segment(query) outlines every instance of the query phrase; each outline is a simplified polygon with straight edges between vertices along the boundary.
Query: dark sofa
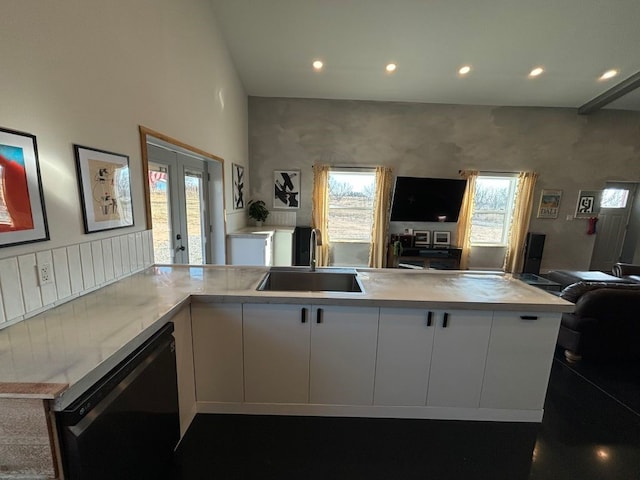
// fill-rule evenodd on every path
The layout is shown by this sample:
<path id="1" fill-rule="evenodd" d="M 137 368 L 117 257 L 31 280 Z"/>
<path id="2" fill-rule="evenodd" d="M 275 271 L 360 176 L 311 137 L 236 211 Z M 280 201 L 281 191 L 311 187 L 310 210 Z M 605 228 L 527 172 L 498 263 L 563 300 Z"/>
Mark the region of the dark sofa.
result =
<path id="1" fill-rule="evenodd" d="M 640 284 L 597 282 L 578 282 L 567 287 L 559 294 L 563 298 L 576 304 L 574 312 L 563 314 L 557 344 L 564 349 L 566 358 L 570 361 L 577 361 L 582 358 L 615 360 L 632 359 L 640 359 Z"/>
<path id="2" fill-rule="evenodd" d="M 617 263 L 613 265 L 612 270 L 613 275 L 629 281 L 640 283 L 640 265 L 635 264 L 623 263 Z"/>

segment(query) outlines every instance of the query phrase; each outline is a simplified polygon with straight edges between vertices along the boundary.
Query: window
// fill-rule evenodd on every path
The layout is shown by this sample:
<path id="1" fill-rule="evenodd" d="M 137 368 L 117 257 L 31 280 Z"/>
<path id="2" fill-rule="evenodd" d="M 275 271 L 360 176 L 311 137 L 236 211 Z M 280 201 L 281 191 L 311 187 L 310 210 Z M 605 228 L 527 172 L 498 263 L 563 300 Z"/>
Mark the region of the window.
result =
<path id="1" fill-rule="evenodd" d="M 329 201 L 328 230 L 330 242 L 371 242 L 375 188 L 375 173 L 374 169 L 342 170 L 330 170 L 329 177 Z"/>
<path id="2" fill-rule="evenodd" d="M 603 208 L 626 208 L 627 203 L 629 194 L 629 190 L 616 188 L 603 189 L 600 207 Z"/>
<path id="3" fill-rule="evenodd" d="M 486 175 L 480 174 L 477 178 L 473 213 L 471 221 L 471 245 L 488 245 L 503 246 L 507 245 L 509 232 L 513 215 L 517 179 L 516 175 Z"/>

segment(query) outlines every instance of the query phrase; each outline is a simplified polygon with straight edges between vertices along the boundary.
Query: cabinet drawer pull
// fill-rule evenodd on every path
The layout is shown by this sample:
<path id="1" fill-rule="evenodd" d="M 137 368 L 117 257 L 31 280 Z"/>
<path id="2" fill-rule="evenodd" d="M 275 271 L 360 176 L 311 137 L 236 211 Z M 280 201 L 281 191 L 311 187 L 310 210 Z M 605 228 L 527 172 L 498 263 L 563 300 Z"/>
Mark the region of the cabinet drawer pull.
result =
<path id="1" fill-rule="evenodd" d="M 316 323 L 318 324 L 322 323 L 322 308 L 318 308 L 317 310 L 317 314 Z"/>
<path id="2" fill-rule="evenodd" d="M 449 314 L 445 312 L 443 315 L 443 319 L 442 326 L 443 328 L 447 328 L 448 322 L 448 318 Z"/>
<path id="3" fill-rule="evenodd" d="M 302 308 L 301 313 L 301 323 L 306 323 L 307 319 L 307 308 Z"/>
<path id="4" fill-rule="evenodd" d="M 537 320 L 538 318 L 538 316 L 528 315 L 522 315 L 519 317 L 523 320 Z"/>
<path id="5" fill-rule="evenodd" d="M 432 320 L 433 312 L 431 311 L 430 310 L 427 314 L 426 326 L 428 327 L 432 326 Z"/>

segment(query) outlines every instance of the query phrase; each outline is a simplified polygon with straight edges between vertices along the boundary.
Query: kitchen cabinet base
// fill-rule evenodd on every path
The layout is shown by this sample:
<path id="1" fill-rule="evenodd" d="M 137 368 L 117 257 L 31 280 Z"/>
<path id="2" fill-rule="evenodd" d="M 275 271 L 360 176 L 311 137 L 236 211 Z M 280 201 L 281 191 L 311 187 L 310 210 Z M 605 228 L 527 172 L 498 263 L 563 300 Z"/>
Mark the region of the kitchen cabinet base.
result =
<path id="1" fill-rule="evenodd" d="M 209 402 L 197 402 L 197 413 L 212 414 L 290 415 L 348 417 L 422 419 L 445 420 L 482 421 L 511 422 L 531 422 L 538 423 L 542 421 L 544 410 L 516 410 L 481 408 L 424 407 L 376 406 L 361 406 L 304 404 L 227 403 Z"/>

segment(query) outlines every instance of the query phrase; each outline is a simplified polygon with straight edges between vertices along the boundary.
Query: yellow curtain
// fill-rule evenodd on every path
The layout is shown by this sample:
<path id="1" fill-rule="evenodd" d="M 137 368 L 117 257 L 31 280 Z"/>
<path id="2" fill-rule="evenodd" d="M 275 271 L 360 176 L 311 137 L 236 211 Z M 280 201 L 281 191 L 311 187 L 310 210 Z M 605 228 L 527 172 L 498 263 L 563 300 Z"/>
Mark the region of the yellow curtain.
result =
<path id="1" fill-rule="evenodd" d="M 467 180 L 464 196 L 458 220 L 457 231 L 457 242 L 462 251 L 460 262 L 460 270 L 468 269 L 470 251 L 471 243 L 470 245 L 471 222 L 473 211 L 476 183 L 479 172 L 475 170 L 465 170 L 460 172 L 460 175 Z"/>
<path id="2" fill-rule="evenodd" d="M 330 165 L 314 165 L 313 170 L 314 178 L 313 182 L 312 203 L 312 228 L 317 228 L 320 232 L 319 246 L 317 251 L 316 266 L 327 266 L 329 263 L 329 235 L 328 237 L 329 191 L 328 185 Z"/>
<path id="3" fill-rule="evenodd" d="M 387 167 L 376 167 L 375 171 L 376 179 L 376 186 L 373 215 L 372 233 L 372 237 L 369 255 L 369 267 L 376 268 L 382 268 L 386 266 L 386 257 L 388 241 L 387 237 L 388 231 L 390 209 L 392 182 L 392 169 Z"/>
<path id="4" fill-rule="evenodd" d="M 513 217 L 509 234 L 508 244 L 503 267 L 505 272 L 518 272 L 522 267 L 524 252 L 524 244 L 529 225 L 533 204 L 534 187 L 539 174 L 532 172 L 520 172 L 518 176 L 518 183 L 515 201 Z"/>

